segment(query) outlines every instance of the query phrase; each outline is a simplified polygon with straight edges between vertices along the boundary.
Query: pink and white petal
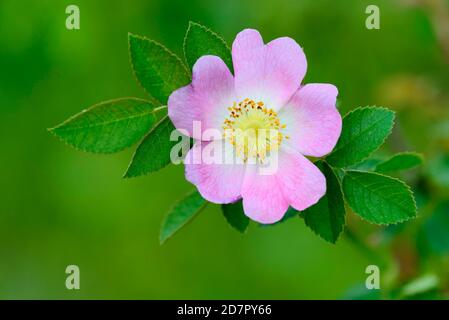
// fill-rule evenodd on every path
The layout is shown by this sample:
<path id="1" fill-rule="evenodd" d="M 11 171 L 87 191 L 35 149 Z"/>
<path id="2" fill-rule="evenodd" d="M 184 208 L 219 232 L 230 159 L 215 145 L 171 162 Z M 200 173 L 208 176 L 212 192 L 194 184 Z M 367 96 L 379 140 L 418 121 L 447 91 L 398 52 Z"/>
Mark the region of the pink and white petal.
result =
<path id="1" fill-rule="evenodd" d="M 266 45 L 267 51 L 266 58 L 265 81 L 267 87 L 273 88 L 277 97 L 276 100 L 276 111 L 283 107 L 299 88 L 307 70 L 307 61 L 304 52 L 297 42 L 291 38 L 287 37 L 281 37 L 270 42 Z"/>
<path id="2" fill-rule="evenodd" d="M 177 129 L 181 129 L 188 132 L 190 136 L 196 139 L 201 139 L 202 132 L 208 129 L 217 129 L 222 131 L 223 122 L 228 112 L 227 108 L 235 101 L 234 79 L 226 64 L 219 57 L 213 56 L 203 56 L 195 63 L 192 73 L 192 83 L 173 92 L 168 99 L 168 114 Z M 194 120 L 201 124 L 201 130 L 193 130 L 193 126 Z"/>
<path id="3" fill-rule="evenodd" d="M 263 224 L 272 224 L 282 219 L 289 206 L 280 189 L 275 174 L 269 175 L 261 175 L 256 165 L 248 166 L 242 188 L 242 193 L 244 213 L 253 220 Z"/>
<path id="4" fill-rule="evenodd" d="M 245 173 L 245 164 L 237 159 L 234 151 L 234 147 L 225 140 L 215 140 L 217 141 L 205 142 L 198 141 L 188 153 L 185 160 L 185 165 L 186 179 L 195 185 L 202 196 L 208 201 L 221 204 L 234 202 L 240 198 L 242 185 Z"/>
<path id="5" fill-rule="evenodd" d="M 235 78 L 236 91 L 241 100 L 247 97 L 257 100 L 262 98 L 254 96 L 259 92 L 254 92 L 260 88 L 258 88 L 261 81 L 265 63 L 265 45 L 261 36 L 257 30 L 250 29 L 246 29 L 237 34 L 232 46 L 232 56 Z"/>
<path id="6" fill-rule="evenodd" d="M 317 203 L 322 196 L 326 193 L 326 182 L 325 177 L 315 165 L 306 158 L 296 151 L 286 148 L 282 148 L 279 157 L 279 170 L 277 176 L 277 181 L 282 192 L 289 205 L 297 210 L 301 211 Z"/>
<path id="7" fill-rule="evenodd" d="M 275 39 L 264 46 L 263 39 L 257 30 L 247 29 L 238 34 L 232 46 L 232 54 L 234 67 L 236 92 L 239 99 L 249 98 L 258 101 L 262 101 L 270 108 L 278 110 L 289 100 L 299 87 L 304 77 L 307 67 L 307 62 L 303 50 L 293 39 L 286 37 Z"/>
<path id="8" fill-rule="evenodd" d="M 283 132 L 290 139 L 283 141 L 301 153 L 308 156 L 320 157 L 330 153 L 335 146 L 341 133 L 342 124 L 342 120 L 341 116 L 336 108 L 336 98 L 338 94 L 338 90 L 334 85 L 328 84 L 307 84 L 299 89 L 285 107 L 280 110 L 279 115 L 281 123 L 287 125 Z"/>

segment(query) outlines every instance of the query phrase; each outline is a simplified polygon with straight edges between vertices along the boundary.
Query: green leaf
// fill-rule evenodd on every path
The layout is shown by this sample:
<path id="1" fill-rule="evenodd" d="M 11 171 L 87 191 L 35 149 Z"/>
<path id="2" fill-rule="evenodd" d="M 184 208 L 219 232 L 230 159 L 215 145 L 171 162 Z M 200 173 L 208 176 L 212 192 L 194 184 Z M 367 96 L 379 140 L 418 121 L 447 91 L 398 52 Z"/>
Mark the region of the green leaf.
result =
<path id="1" fill-rule="evenodd" d="M 348 167 L 347 169 L 351 170 L 368 171 L 374 171 L 377 165 L 378 164 L 382 162 L 383 161 L 376 158 L 368 158 L 354 165 Z"/>
<path id="2" fill-rule="evenodd" d="M 230 50 L 224 39 L 206 27 L 194 22 L 189 22 L 189 26 L 184 41 L 184 53 L 188 66 L 192 69 L 194 64 L 201 56 L 208 55 L 212 55 L 220 57 L 226 64 L 232 72 L 233 70 L 232 59 Z"/>
<path id="3" fill-rule="evenodd" d="M 270 224 L 264 224 L 260 223 L 259 226 L 262 227 L 272 227 L 277 226 L 280 224 L 284 223 L 294 217 L 299 216 L 303 212 L 300 212 L 291 207 L 288 208 L 288 209 L 282 218 L 282 219 L 274 223 Z"/>
<path id="4" fill-rule="evenodd" d="M 96 153 L 111 153 L 119 151 L 134 144 L 145 135 L 154 124 L 156 120 L 155 114 L 162 110 L 156 106 L 147 101 L 135 98 L 123 98 L 121 99 L 113 100 L 100 103 L 70 118 L 56 127 L 48 130 L 65 142 L 79 150 Z"/>
<path id="5" fill-rule="evenodd" d="M 425 222 L 422 227 L 422 232 L 425 238 L 427 245 L 432 252 L 437 254 L 444 255 L 449 253 L 449 201 L 445 201 L 447 202 L 440 203 L 432 214 Z"/>
<path id="6" fill-rule="evenodd" d="M 299 216 L 300 212 L 295 209 L 291 207 L 289 207 L 287 211 L 281 220 L 273 224 L 266 225 L 264 226 L 269 226 L 278 225 L 278 224 L 286 222 L 288 220 L 297 216 Z"/>
<path id="7" fill-rule="evenodd" d="M 171 237 L 189 222 L 206 206 L 207 202 L 196 190 L 182 200 L 177 203 L 168 213 L 165 217 L 161 227 L 160 236 L 160 243 L 162 244 L 166 241 Z"/>
<path id="8" fill-rule="evenodd" d="M 170 153 L 173 147 L 180 142 L 170 140 L 171 133 L 176 130 L 169 118 L 165 116 L 145 137 L 141 142 L 137 148 L 126 172 L 124 176 L 126 178 L 136 177 L 160 170 L 170 163 Z M 190 139 L 186 139 L 186 143 L 190 143 Z"/>
<path id="9" fill-rule="evenodd" d="M 250 219 L 244 214 L 242 202 L 241 200 L 231 204 L 226 204 L 222 205 L 222 210 L 225 217 L 228 223 L 234 228 L 241 233 L 245 233 L 249 225 Z"/>
<path id="10" fill-rule="evenodd" d="M 394 113 L 386 108 L 376 107 L 367 107 L 363 108 L 358 108 L 346 115 L 343 120 L 342 132 L 339 140 L 332 153 L 325 159 L 329 164 L 335 167 L 346 167 L 358 163 L 369 156 L 382 145 L 387 137 L 391 132 L 394 120 Z"/>
<path id="11" fill-rule="evenodd" d="M 360 216 L 370 222 L 378 224 L 389 224 L 402 222 L 416 216 L 416 205 L 410 188 L 403 182 L 397 179 L 382 175 L 377 173 L 358 171 L 346 171 L 342 184 L 344 196 L 352 210 Z"/>
<path id="12" fill-rule="evenodd" d="M 444 190 L 448 190 L 446 189 L 449 188 L 449 154 L 441 153 L 436 155 L 431 159 L 429 161 L 426 167 L 426 172 L 432 182 L 433 182 Z"/>
<path id="13" fill-rule="evenodd" d="M 342 298 L 344 300 L 378 300 L 382 299 L 381 292 L 381 290 L 375 289 L 369 289 L 367 288 L 365 283 L 361 283 L 352 287 L 346 292 Z"/>
<path id="14" fill-rule="evenodd" d="M 428 292 L 438 289 L 440 281 L 436 274 L 425 274 L 413 280 L 402 287 L 400 291 L 400 298 L 403 299 L 406 297 L 412 297 Z"/>
<path id="15" fill-rule="evenodd" d="M 304 219 L 306 225 L 314 232 L 328 242 L 335 243 L 343 230 L 345 222 L 345 209 L 343 197 L 338 179 L 332 169 L 327 163 L 321 161 L 315 163 L 325 175 L 327 188 L 326 194 L 320 199 L 318 203 L 313 206 L 308 208 L 302 212 L 302 216 Z"/>
<path id="16" fill-rule="evenodd" d="M 413 152 L 402 152 L 404 153 L 399 153 L 393 156 L 389 159 L 380 163 L 376 165 L 375 171 L 382 173 L 392 172 L 404 170 L 411 169 L 420 165 L 423 163 L 423 156 L 417 153 Z"/>
<path id="17" fill-rule="evenodd" d="M 159 43 L 137 35 L 129 34 L 129 46 L 131 63 L 136 77 L 141 85 L 150 95 L 161 103 L 165 105 L 170 94 L 175 90 L 190 83 L 190 75 L 188 70 L 179 58 Z"/>

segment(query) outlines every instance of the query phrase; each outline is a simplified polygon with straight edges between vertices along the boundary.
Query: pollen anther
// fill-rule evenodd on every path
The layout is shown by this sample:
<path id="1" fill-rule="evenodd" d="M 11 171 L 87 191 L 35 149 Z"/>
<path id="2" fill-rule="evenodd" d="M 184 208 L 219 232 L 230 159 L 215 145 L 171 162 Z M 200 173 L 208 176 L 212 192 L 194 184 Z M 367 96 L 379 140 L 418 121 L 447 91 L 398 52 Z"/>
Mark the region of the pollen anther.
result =
<path id="1" fill-rule="evenodd" d="M 262 163 L 270 152 L 278 149 L 284 137 L 281 130 L 286 128 L 286 125 L 281 123 L 277 112 L 270 108 L 267 108 L 262 101 L 255 102 L 254 100 L 247 98 L 238 103 L 234 102 L 232 107 L 227 108 L 230 112 L 228 117 L 223 121 L 224 137 L 235 147 L 237 155 L 246 161 L 250 158 L 254 158 Z"/>

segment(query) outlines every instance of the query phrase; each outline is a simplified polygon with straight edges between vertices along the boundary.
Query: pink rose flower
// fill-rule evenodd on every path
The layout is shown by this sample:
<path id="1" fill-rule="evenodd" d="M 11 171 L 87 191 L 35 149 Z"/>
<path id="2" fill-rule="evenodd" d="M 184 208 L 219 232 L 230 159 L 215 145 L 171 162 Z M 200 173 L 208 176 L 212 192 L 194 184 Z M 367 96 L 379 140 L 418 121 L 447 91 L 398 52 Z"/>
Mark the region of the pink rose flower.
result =
<path id="1" fill-rule="evenodd" d="M 316 203 L 326 193 L 326 182 L 323 173 L 304 156 L 321 157 L 331 152 L 341 133 L 342 119 L 336 108 L 337 87 L 330 84 L 309 84 L 301 86 L 307 67 L 307 62 L 302 49 L 293 39 L 286 37 L 278 38 L 265 45 L 259 31 L 247 29 L 238 34 L 232 46 L 234 77 L 220 57 L 203 55 L 194 65 L 191 84 L 181 88 L 172 93 L 168 101 L 168 114 L 177 129 L 196 139 L 196 143 L 186 158 L 196 157 L 192 153 L 212 147 L 225 154 L 225 159 L 242 159 L 231 163 L 198 163 L 190 161 L 185 164 L 187 180 L 194 184 L 205 199 L 213 203 L 226 204 L 242 199 L 245 215 L 258 222 L 267 224 L 277 222 L 283 217 L 289 206 L 301 211 Z M 270 174 L 262 174 L 259 169 L 274 154 L 277 159 L 277 170 Z M 264 129 L 277 134 L 265 136 L 263 143 L 255 143 L 250 134 L 244 133 L 246 129 L 251 129 L 255 137 Z M 203 133 L 210 129 L 220 130 L 220 137 L 209 137 Z M 194 130 L 194 122 L 201 123 L 201 131 Z M 238 143 L 239 134 L 247 138 Z"/>

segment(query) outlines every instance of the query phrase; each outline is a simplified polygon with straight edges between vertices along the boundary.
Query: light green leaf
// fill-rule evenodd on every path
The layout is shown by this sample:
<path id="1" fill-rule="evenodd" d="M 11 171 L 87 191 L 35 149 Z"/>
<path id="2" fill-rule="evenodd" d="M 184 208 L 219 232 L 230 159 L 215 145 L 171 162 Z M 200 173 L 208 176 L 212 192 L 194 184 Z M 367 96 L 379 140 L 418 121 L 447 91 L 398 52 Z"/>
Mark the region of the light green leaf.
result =
<path id="1" fill-rule="evenodd" d="M 201 195 L 195 190 L 182 200 L 175 205 L 168 213 L 165 217 L 161 227 L 160 236 L 160 243 L 162 244 L 166 241 L 171 237 L 189 222 L 207 205 L 207 201 L 201 197 Z"/>
<path id="2" fill-rule="evenodd" d="M 376 172 L 384 173 L 404 170 L 411 169 L 420 165 L 423 163 L 423 155 L 413 152 L 404 152 L 396 154 L 389 159 L 378 164 L 375 169 Z"/>
<path id="3" fill-rule="evenodd" d="M 190 22 L 184 41 L 184 54 L 188 65 L 191 69 L 195 63 L 201 56 L 208 55 L 212 55 L 220 57 L 227 65 L 231 71 L 233 70 L 231 53 L 229 48 L 223 38 L 204 26 L 194 22 Z"/>
<path id="4" fill-rule="evenodd" d="M 385 108 L 377 107 L 366 107 L 356 109 L 345 116 L 343 122 L 342 132 L 339 140 L 332 153 L 325 159 L 329 164 L 335 167 L 346 167 L 358 163 L 369 156 L 383 144 L 385 140 L 391 132 L 393 126 L 394 116 L 394 112 Z"/>
<path id="5" fill-rule="evenodd" d="M 231 204 L 226 204 L 222 205 L 222 211 L 228 223 L 234 228 L 241 233 L 245 233 L 249 225 L 249 218 L 244 214 L 242 202 L 241 200 Z"/>
<path id="6" fill-rule="evenodd" d="M 306 225 L 314 232 L 328 242 L 335 243 L 343 230 L 345 222 L 345 210 L 343 197 L 338 179 L 332 169 L 327 163 L 321 161 L 315 163 L 325 175 L 327 188 L 326 194 L 320 199 L 318 203 L 302 212 L 302 216 L 304 219 Z"/>
<path id="7" fill-rule="evenodd" d="M 345 198 L 352 210 L 360 216 L 370 222 L 378 224 L 390 224 L 405 221 L 416 216 L 416 205 L 410 188 L 403 182 L 397 179 L 382 175 L 377 173 L 358 171 L 346 171 L 342 184 Z"/>
<path id="8" fill-rule="evenodd" d="M 190 73 L 180 59 L 159 43 L 137 35 L 129 34 L 129 46 L 131 63 L 136 77 L 144 89 L 154 98 L 162 104 L 166 104 L 170 94 L 175 90 L 190 83 Z"/>
<path id="9" fill-rule="evenodd" d="M 123 98 L 100 103 L 70 118 L 56 127 L 48 130 L 65 142 L 79 150 L 96 153 L 111 153 L 119 151 L 134 144 L 145 135 L 154 124 L 156 120 L 156 114 L 162 109 L 154 107 L 155 105 L 147 101 L 135 98 Z"/>
<path id="10" fill-rule="evenodd" d="M 145 137 L 138 146 L 134 155 L 124 176 L 126 178 L 135 177 L 157 171 L 163 168 L 171 162 L 170 153 L 172 148 L 177 144 L 182 142 L 170 140 L 171 133 L 176 130 L 169 118 L 165 116 Z M 190 139 L 185 139 L 187 144 L 189 144 Z M 189 146 L 186 146 L 187 151 Z"/>
<path id="11" fill-rule="evenodd" d="M 410 297 L 414 296 L 434 290 L 435 290 L 439 287 L 440 281 L 437 275 L 433 274 L 426 274 L 422 275 L 403 286 L 400 291 L 400 295 L 402 299 L 406 297 Z"/>

